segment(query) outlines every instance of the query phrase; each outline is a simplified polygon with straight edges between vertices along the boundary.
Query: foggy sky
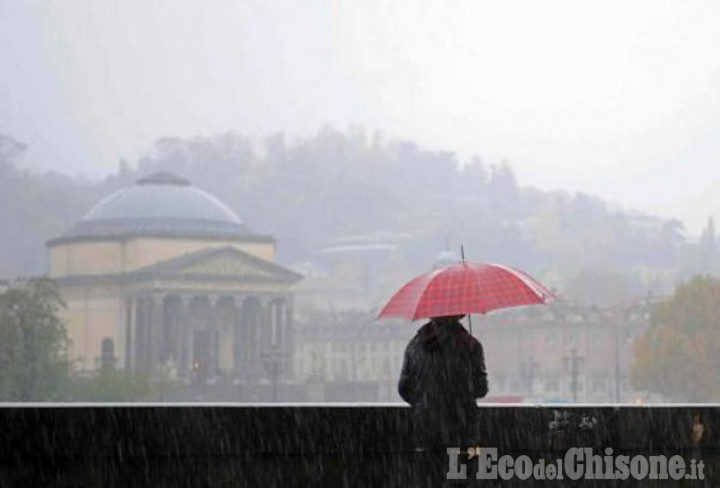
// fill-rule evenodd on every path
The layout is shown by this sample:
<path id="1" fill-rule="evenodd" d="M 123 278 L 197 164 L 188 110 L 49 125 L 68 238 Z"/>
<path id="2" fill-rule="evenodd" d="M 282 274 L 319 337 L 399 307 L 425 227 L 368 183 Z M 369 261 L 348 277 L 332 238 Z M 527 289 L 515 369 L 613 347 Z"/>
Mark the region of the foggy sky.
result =
<path id="1" fill-rule="evenodd" d="M 134 161 L 157 137 L 207 135 L 234 130 L 259 136 L 282 129 L 296 135 L 312 134 L 326 123 L 341 129 L 356 124 L 392 137 L 409 138 L 428 148 L 457 150 L 461 158 L 477 152 L 490 164 L 507 157 L 523 185 L 588 191 L 625 205 L 682 218 L 693 232 L 712 214 L 720 218 L 720 131 L 720 4 L 712 0 L 684 2 L 671 0 L 580 2 L 571 1 L 513 2 L 386 0 L 340 1 L 282 1 L 242 0 L 182 1 L 0 0 L 0 130 L 30 145 L 27 166 L 100 177 L 115 168 L 120 157 Z"/>

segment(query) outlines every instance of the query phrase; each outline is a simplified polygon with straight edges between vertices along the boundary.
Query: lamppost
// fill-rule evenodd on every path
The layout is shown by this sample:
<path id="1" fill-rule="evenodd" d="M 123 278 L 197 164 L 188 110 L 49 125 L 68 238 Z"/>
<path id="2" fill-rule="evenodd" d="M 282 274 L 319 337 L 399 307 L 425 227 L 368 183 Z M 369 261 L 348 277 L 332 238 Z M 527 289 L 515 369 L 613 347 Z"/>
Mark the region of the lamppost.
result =
<path id="1" fill-rule="evenodd" d="M 529 396 L 533 396 L 533 390 L 535 375 L 535 370 L 540 367 L 540 363 L 534 360 L 534 356 L 530 356 L 523 360 L 520 365 L 520 374 L 522 378 Z"/>
<path id="2" fill-rule="evenodd" d="M 631 337 L 628 327 L 625 324 L 621 323 L 616 325 L 615 330 L 615 342 L 614 347 L 615 351 L 615 397 L 614 401 L 618 404 L 621 400 L 622 386 L 622 381 L 625 374 L 623 371 L 623 352 Z"/>
<path id="3" fill-rule="evenodd" d="M 568 356 L 564 356 L 563 360 L 565 365 L 565 369 L 570 373 L 571 379 L 571 385 L 572 399 L 573 403 L 577 403 L 578 379 L 580 366 L 585 359 L 577 354 L 577 349 L 573 347 Z"/>
<path id="4" fill-rule="evenodd" d="M 277 346 L 272 346 L 271 348 L 263 352 L 261 355 L 265 368 L 266 372 L 270 378 L 272 383 L 272 400 L 274 403 L 277 399 L 277 384 L 279 377 L 286 368 L 288 355 L 287 353 Z"/>

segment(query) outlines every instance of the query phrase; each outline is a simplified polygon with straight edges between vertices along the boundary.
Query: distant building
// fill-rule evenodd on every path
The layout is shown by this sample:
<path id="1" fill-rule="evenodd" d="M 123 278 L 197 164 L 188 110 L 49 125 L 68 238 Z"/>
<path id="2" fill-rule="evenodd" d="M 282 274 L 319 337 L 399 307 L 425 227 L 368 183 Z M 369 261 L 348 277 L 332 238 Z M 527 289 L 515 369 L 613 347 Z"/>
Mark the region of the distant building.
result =
<path id="1" fill-rule="evenodd" d="M 403 254 L 403 244 L 412 239 L 411 235 L 395 232 L 374 232 L 365 234 L 351 235 L 331 239 L 321 243 L 307 262 L 296 264 L 293 269 L 301 270 L 306 277 L 296 290 L 298 308 L 304 308 L 318 310 L 368 310 L 378 305 L 391 291 L 397 281 L 397 264 Z"/>
<path id="2" fill-rule="evenodd" d="M 50 255 L 50 277 L 56 279 L 67 307 L 64 315 L 70 340 L 69 355 L 78 370 L 92 370 L 109 362 L 120 368 L 154 372 L 165 371 L 182 378 L 206 379 L 220 377 L 254 381 L 267 375 L 267 361 L 291 362 L 293 301 L 292 286 L 301 279 L 300 275 L 274 263 L 275 243 L 272 237 L 254 233 L 222 202 L 183 179 L 168 173 L 157 173 L 138 180 L 134 186 L 118 191 L 98 203 L 69 231 L 47 243 Z"/>
<path id="3" fill-rule="evenodd" d="M 486 315 L 473 317 L 473 331 L 484 347 L 491 391 L 486 400 L 498 402 L 518 401 L 609 402 L 632 402 L 636 394 L 630 386 L 628 373 L 633 355 L 633 341 L 648 325 L 647 306 L 641 302 L 622 310 L 600 309 L 596 307 L 560 301 L 547 306 L 534 306 L 496 312 Z M 296 332 L 295 374 L 298 380 L 314 386 L 314 401 L 401 401 L 397 389 L 405 348 L 424 320 L 413 323 L 398 320 L 376 322 L 371 314 L 345 312 L 334 315 L 320 314 L 314 317 L 299 317 Z"/>
<path id="4" fill-rule="evenodd" d="M 366 402 L 379 401 L 383 402 L 400 401 L 397 391 L 397 382 L 403 359 L 405 347 L 418 327 L 403 321 L 388 321 L 376 322 L 371 314 L 345 311 L 336 314 L 322 313 L 298 317 L 295 338 L 294 372 L 297 380 L 306 382 L 309 401 L 357 401 Z"/>
<path id="5" fill-rule="evenodd" d="M 474 332 L 484 345 L 492 395 L 521 395 L 528 401 L 572 401 L 593 403 L 628 402 L 634 400 L 635 393 L 629 383 L 629 369 L 632 362 L 634 339 L 646 329 L 649 323 L 646 304 L 639 303 L 624 309 L 606 309 L 559 300 L 547 306 L 537 306 L 503 311 L 474 318 Z"/>

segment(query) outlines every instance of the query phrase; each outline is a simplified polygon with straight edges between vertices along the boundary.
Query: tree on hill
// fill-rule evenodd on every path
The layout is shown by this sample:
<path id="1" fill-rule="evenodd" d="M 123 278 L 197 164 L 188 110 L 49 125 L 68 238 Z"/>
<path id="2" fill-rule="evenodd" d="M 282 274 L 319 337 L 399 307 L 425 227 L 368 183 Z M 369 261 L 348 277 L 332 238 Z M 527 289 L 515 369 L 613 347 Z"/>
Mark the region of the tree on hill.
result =
<path id="1" fill-rule="evenodd" d="M 10 137 L 0 134 L 0 226 L 6 238 L 0 239 L 0 278 L 9 278 L 34 274 L 40 274 L 45 271 L 47 264 L 45 242 L 65 231 L 81 217 L 107 191 L 104 187 L 95 183 L 82 183 L 70 177 L 55 173 L 39 173 L 20 168 L 20 163 L 26 149 L 24 145 Z"/>
<path id="2" fill-rule="evenodd" d="M 463 165 L 452 151 L 430 150 L 412 142 L 367 135 L 356 127 L 343 132 L 326 126 L 313 135 L 290 138 L 279 132 L 261 141 L 234 132 L 191 138 L 162 137 L 135 164 L 121 163 L 117 172 L 104 180 L 91 182 L 63 176 L 30 172 L 17 166 L 25 147 L 10 138 L 0 136 L 0 226 L 13 238 L 0 240 L 0 278 L 41 273 L 46 269 L 47 253 L 43 242 L 67 230 L 100 199 L 153 171 L 173 171 L 226 202 L 252 230 L 277 237 L 279 262 L 289 265 L 313 259 L 321 247 L 335 238 L 389 231 L 409 235 L 392 271 L 425 269 L 447 242 L 454 247 L 464 242 L 469 258 L 509 263 L 523 267 L 545 279 L 554 275 L 553 284 L 562 287 L 582 270 L 607 268 L 675 272 L 678 263 L 698 253 L 684 251 L 685 241 L 680 222 L 613 210 L 596 196 L 545 191 L 519 186 L 511 166 L 473 158 Z"/>
<path id="3" fill-rule="evenodd" d="M 631 372 L 632 383 L 636 388 L 659 394 L 678 401 L 717 401 L 720 396 L 720 304 L 720 280 L 705 276 L 697 276 L 677 288 L 672 296 L 654 306 L 651 312 L 650 327 L 635 343 L 635 360 Z"/>

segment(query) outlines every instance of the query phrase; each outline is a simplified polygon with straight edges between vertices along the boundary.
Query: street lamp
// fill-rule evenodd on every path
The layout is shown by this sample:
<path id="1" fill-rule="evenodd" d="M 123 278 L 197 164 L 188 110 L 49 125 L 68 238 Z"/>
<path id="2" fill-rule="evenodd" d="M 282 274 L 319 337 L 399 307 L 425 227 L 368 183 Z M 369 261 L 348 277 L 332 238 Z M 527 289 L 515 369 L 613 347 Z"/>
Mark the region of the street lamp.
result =
<path id="1" fill-rule="evenodd" d="M 273 345 L 271 348 L 263 352 L 261 355 L 266 372 L 270 378 L 272 383 L 272 401 L 275 402 L 277 398 L 277 382 L 282 372 L 286 369 L 288 354 L 279 347 Z"/>
<path id="2" fill-rule="evenodd" d="M 520 367 L 520 374 L 525 384 L 525 388 L 527 391 L 529 396 L 533 396 L 533 390 L 535 375 L 535 370 L 541 366 L 539 362 L 535 361 L 533 356 L 529 356 L 529 357 L 522 361 Z"/>
<path id="3" fill-rule="evenodd" d="M 578 380 L 579 372 L 579 368 L 584 360 L 585 359 L 577 354 L 577 349 L 573 347 L 570 351 L 569 355 L 563 357 L 565 368 L 571 375 L 571 385 L 572 399 L 573 403 L 577 403 Z"/>

